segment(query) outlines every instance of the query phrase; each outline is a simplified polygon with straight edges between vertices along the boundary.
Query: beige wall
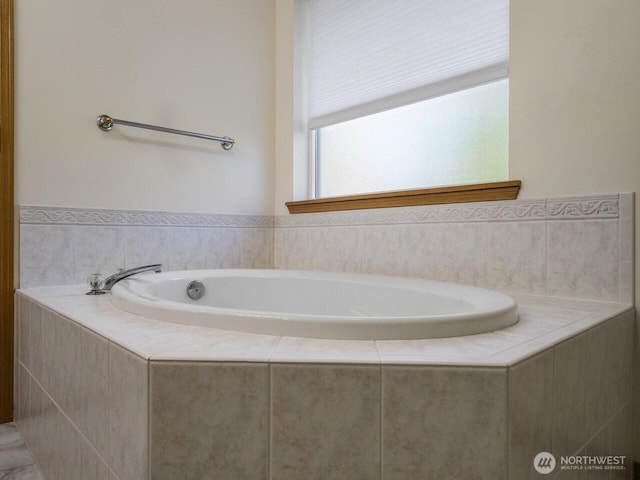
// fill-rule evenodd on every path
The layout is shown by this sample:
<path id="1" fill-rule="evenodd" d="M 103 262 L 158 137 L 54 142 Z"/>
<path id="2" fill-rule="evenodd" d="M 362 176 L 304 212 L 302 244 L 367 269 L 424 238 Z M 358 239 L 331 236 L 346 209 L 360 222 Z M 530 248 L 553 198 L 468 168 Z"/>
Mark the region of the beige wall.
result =
<path id="1" fill-rule="evenodd" d="M 510 129 L 510 177 L 523 180 L 522 197 L 558 196 L 640 190 L 640 61 L 640 3 L 636 0 L 513 0 L 511 4 Z"/>
<path id="2" fill-rule="evenodd" d="M 273 202 L 274 135 L 273 118 L 275 11 L 273 0 L 192 0 L 183 3 L 172 0 L 51 1 L 21 0 L 16 3 L 16 132 L 17 202 L 23 204 L 222 213 L 271 213 Z M 229 153 L 222 150 L 218 143 L 117 126 L 109 134 L 99 131 L 94 120 L 102 112 L 123 119 L 236 138 L 238 143 Z"/>
<path id="3" fill-rule="evenodd" d="M 304 200 L 309 198 L 309 167 L 307 114 L 306 109 L 305 55 L 307 47 L 305 43 L 302 24 L 306 13 L 305 0 L 276 0 L 276 32 L 275 47 L 276 51 L 275 92 L 275 143 L 276 155 L 275 159 L 274 212 L 278 214 L 287 214 L 285 202 L 293 200 Z"/>

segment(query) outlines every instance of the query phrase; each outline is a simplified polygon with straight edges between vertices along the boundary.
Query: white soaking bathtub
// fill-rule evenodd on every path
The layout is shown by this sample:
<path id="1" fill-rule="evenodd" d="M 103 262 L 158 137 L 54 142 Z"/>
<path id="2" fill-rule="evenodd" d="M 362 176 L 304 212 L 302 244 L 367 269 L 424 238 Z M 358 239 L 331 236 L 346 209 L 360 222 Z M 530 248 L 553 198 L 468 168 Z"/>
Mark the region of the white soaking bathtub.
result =
<path id="1" fill-rule="evenodd" d="M 465 285 L 396 277 L 309 271 L 222 269 L 181 271 L 133 276 L 119 282 L 112 289 L 111 302 L 122 310 L 157 320 L 227 330 L 271 335 L 353 340 L 412 339 L 460 336 L 492 331 L 513 325 L 518 321 L 517 304 L 512 298 L 501 293 Z M 187 286 L 194 280 L 204 284 L 205 294 L 195 301 L 187 296 Z"/>

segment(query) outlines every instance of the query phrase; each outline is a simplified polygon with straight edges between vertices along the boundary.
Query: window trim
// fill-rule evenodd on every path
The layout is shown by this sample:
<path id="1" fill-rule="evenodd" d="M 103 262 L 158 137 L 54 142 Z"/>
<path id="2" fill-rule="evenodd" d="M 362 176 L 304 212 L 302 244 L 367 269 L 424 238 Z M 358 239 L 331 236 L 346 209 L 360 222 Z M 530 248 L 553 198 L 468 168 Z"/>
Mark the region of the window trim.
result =
<path id="1" fill-rule="evenodd" d="M 290 214 L 326 212 L 362 209 L 384 208 L 474 202 L 513 200 L 517 198 L 521 185 L 521 180 L 510 180 L 508 181 L 460 185 L 441 187 L 393 191 L 365 194 L 323 198 L 307 200 L 285 202 Z"/>

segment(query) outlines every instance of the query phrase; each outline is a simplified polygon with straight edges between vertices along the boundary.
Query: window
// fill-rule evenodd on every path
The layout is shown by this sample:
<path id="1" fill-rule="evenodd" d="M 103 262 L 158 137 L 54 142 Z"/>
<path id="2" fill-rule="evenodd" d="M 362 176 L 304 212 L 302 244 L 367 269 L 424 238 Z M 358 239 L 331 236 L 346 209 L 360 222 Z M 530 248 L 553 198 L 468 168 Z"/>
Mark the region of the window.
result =
<path id="1" fill-rule="evenodd" d="M 315 198 L 456 184 L 500 181 L 508 179 L 508 0 L 309 0 L 310 61 L 308 107 L 314 165 Z"/>

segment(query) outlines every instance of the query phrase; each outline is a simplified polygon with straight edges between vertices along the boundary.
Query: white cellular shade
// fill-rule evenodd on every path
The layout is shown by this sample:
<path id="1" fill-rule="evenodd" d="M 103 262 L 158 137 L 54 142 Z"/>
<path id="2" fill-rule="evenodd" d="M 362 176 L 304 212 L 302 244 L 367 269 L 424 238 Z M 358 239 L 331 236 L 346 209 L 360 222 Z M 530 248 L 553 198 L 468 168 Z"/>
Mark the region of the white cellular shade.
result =
<path id="1" fill-rule="evenodd" d="M 309 95 L 310 128 L 316 128 L 466 88 L 508 76 L 509 38 L 509 0 L 309 0 L 311 60 L 310 64 Z"/>

